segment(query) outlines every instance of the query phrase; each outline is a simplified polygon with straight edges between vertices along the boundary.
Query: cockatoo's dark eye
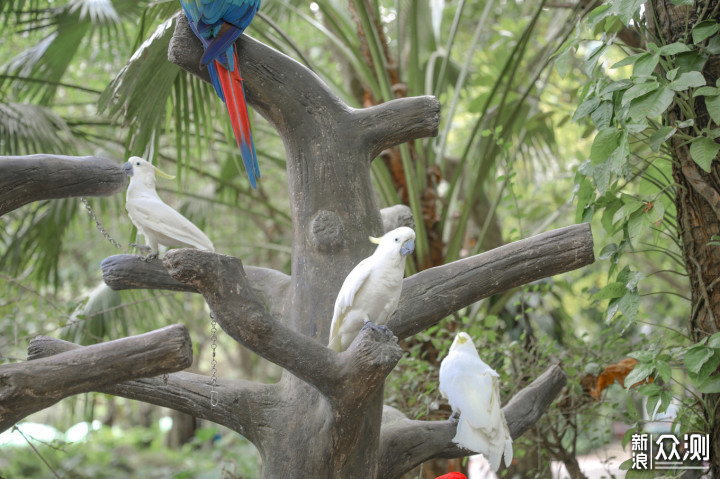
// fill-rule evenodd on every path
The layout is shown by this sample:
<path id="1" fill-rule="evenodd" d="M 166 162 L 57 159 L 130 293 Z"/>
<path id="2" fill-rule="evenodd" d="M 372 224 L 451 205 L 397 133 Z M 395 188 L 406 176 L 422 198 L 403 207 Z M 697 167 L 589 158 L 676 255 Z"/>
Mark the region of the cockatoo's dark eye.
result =
<path id="1" fill-rule="evenodd" d="M 136 166 L 140 166 L 140 163 L 138 162 L 136 162 Z"/>
<path id="2" fill-rule="evenodd" d="M 397 237 L 393 240 L 396 242 L 400 241 L 399 240 L 399 238 Z"/>

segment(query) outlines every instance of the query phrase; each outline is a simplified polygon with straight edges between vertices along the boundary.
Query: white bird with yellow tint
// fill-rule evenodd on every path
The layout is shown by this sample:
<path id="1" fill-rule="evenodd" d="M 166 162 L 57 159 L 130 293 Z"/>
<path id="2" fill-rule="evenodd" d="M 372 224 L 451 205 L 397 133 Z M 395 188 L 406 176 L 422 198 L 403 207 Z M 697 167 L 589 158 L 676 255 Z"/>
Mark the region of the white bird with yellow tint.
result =
<path id="1" fill-rule="evenodd" d="M 453 416 L 459 414 L 456 432 L 453 442 L 464 448 L 484 455 L 494 471 L 498 470 L 502 456 L 507 467 L 511 464 L 513 455 L 512 438 L 501 406 L 498 373 L 481 360 L 470 336 L 466 333 L 460 331 L 455 338 L 446 357 L 441 364 L 439 374 L 439 389 L 442 396 L 447 398 L 453 411 Z"/>
<path id="2" fill-rule="evenodd" d="M 383 327 L 397 308 L 400 296 L 405 267 L 406 257 L 414 251 L 415 232 L 409 227 L 401 227 L 387 233 L 380 238 L 369 238 L 372 242 L 378 244 L 374 254 L 361 261 L 347 276 L 336 299 L 331 327 L 329 347 L 339 352 L 346 350 L 364 325 L 370 323 Z"/>
<path id="3" fill-rule="evenodd" d="M 149 258 L 157 257 L 159 245 L 170 247 L 176 246 L 183 247 L 190 247 L 205 250 L 214 251 L 214 247 L 211 241 L 204 233 L 185 217 L 162 201 L 155 190 L 156 173 L 164 178 L 173 179 L 174 177 L 163 172 L 142 158 L 134 156 L 130 158 L 122 167 L 130 177 L 130 182 L 126 196 L 126 208 L 131 220 L 141 234 L 145 237 L 146 243 L 151 251 Z"/>

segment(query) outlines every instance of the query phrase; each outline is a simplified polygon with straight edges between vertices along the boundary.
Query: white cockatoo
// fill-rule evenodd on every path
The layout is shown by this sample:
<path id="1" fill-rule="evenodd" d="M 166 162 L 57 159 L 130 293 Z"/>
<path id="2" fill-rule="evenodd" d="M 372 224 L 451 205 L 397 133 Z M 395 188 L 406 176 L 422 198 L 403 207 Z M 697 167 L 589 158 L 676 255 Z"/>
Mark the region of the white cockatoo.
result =
<path id="1" fill-rule="evenodd" d="M 170 247 L 174 246 L 198 248 L 204 250 L 214 251 L 214 247 L 211 241 L 204 233 L 185 217 L 162 201 L 155 190 L 156 174 L 169 179 L 175 178 L 163 172 L 142 158 L 134 156 L 121 166 L 130 177 L 130 182 L 126 196 L 126 208 L 131 220 L 141 234 L 145 237 L 147 245 L 151 251 L 150 257 L 157 257 L 159 245 Z"/>
<path id="2" fill-rule="evenodd" d="M 379 326 L 384 326 L 396 309 L 399 301 L 407 256 L 414 251 L 415 232 L 410 227 L 400 227 L 387 233 L 380 238 L 369 238 L 378 245 L 374 253 L 359 263 L 346 277 L 335 302 L 331 327 L 329 347 L 339 352 L 344 351 L 352 342 L 363 326 L 369 322 Z"/>
<path id="3" fill-rule="evenodd" d="M 439 374 L 439 389 L 442 396 L 448 400 L 453 412 L 453 416 L 459 414 L 456 434 L 452 441 L 462 447 L 481 454 L 485 456 L 493 470 L 497 471 L 503 454 L 505 465 L 509 466 L 512 461 L 513 453 L 512 440 L 506 420 L 501 407 L 498 373 L 481 360 L 470 336 L 464 332 L 460 332 L 456 336 L 447 355 L 441 364 Z"/>

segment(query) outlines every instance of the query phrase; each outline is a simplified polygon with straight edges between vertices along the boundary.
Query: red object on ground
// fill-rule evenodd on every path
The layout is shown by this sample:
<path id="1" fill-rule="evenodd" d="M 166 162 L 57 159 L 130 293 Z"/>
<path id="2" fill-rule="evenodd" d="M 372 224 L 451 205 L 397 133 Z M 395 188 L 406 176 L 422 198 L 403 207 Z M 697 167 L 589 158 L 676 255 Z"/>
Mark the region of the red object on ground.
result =
<path id="1" fill-rule="evenodd" d="M 467 479 L 465 475 L 459 472 L 451 472 L 438 477 L 435 479 Z"/>

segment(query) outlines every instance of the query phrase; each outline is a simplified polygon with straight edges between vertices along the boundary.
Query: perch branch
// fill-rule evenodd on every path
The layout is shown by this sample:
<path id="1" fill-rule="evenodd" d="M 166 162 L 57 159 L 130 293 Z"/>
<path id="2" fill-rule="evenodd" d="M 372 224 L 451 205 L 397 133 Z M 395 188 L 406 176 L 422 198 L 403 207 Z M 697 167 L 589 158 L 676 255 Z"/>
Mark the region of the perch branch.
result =
<path id="1" fill-rule="evenodd" d="M 582 267 L 594 261 L 592 234 L 588 223 L 558 229 L 512 243 L 475 256 L 423 271 L 405 279 L 398 309 L 388 324 L 389 329 L 399 338 L 405 338 L 428 328 L 444 317 L 481 299 L 527 283 Z"/>
<path id="2" fill-rule="evenodd" d="M 39 155 L 0 157 L 0 216 L 31 202 L 42 200 L 86 196 L 109 196 L 121 191 L 124 187 L 127 176 L 118 164 L 109 159 L 96 157 L 78 157 L 38 154 Z"/>
<path id="3" fill-rule="evenodd" d="M 403 226 L 409 227 L 415 229 L 415 224 L 411 209 L 406 205 L 400 204 L 381 209 L 380 211 L 383 227 L 383 234 L 388 232 L 398 227 Z"/>
<path id="4" fill-rule="evenodd" d="M 363 328 L 359 333 L 345 352 L 340 354 L 338 363 L 342 366 L 343 370 L 340 374 L 341 383 L 336 386 L 336 397 L 330 397 L 331 401 L 334 401 L 338 411 L 346 411 L 352 408 L 356 409 L 358 404 L 363 404 L 366 398 L 376 393 L 402 356 L 402 349 L 398 346 L 396 337 L 392 335 L 387 335 L 371 328 Z M 362 388 L 358 388 L 359 383 L 365 386 Z"/>
<path id="5" fill-rule="evenodd" d="M 257 436 L 257 425 L 263 423 L 261 414 L 270 409 L 278 396 L 276 385 L 268 385 L 244 381 L 218 380 L 215 389 L 218 393 L 218 404 L 210 408 L 210 377 L 186 372 L 179 372 L 168 375 L 167 381 L 160 377 L 153 377 L 97 387 L 95 391 L 141 401 L 173 409 L 232 428 L 254 443 Z M 76 344 L 52 338 L 39 338 L 31 343 L 29 358 L 47 357 L 81 348 Z"/>
<path id="6" fill-rule="evenodd" d="M 180 281 L 191 285 L 203 294 L 219 325 L 234 339 L 259 355 L 280 366 L 304 381 L 314 386 L 328 397 L 332 396 L 341 378 L 342 365 L 338 365 L 338 355 L 311 338 L 293 331 L 272 317 L 260 302 L 252 290 L 243 269 L 241 260 L 230 256 L 190 249 L 180 249 L 168 252 L 163 260 L 171 276 Z"/>
<path id="7" fill-rule="evenodd" d="M 66 397 L 131 379 L 147 377 L 181 370 L 192 364 L 192 347 L 187 329 L 179 324 L 144 334 L 85 347 L 79 347 L 61 353 L 51 358 L 32 359 L 26 362 L 7 364 L 0 367 L 0 431 L 4 430 L 31 413 L 44 409 Z M 50 338 L 40 338 L 32 341 L 30 348 L 30 358 L 38 357 L 39 344 L 47 342 Z"/>
<path id="8" fill-rule="evenodd" d="M 411 420 L 403 417 L 390 422 L 382 427 L 380 445 L 380 469 L 379 478 L 390 479 L 397 478 L 419 464 L 435 457 L 446 458 L 464 457 L 475 453 L 458 446 L 452 442 L 456 432 L 457 424 L 448 420 L 444 421 L 423 421 Z M 566 384 L 567 379 L 565 373 L 557 366 L 552 366 L 528 386 L 517 393 L 503 409 L 513 439 L 517 439 L 537 422 Z M 388 413 L 396 412 L 391 409 Z"/>
<path id="9" fill-rule="evenodd" d="M 363 132 L 362 143 L 369 152 L 369 159 L 373 159 L 384 150 L 408 141 L 437 135 L 440 118 L 440 104 L 436 97 L 430 96 L 400 98 L 360 110 L 355 110 L 358 130 Z"/>
<path id="10" fill-rule="evenodd" d="M 197 293 L 198 291 L 193 285 L 182 283 L 170 276 L 167 270 L 160 260 L 149 261 L 143 261 L 140 256 L 134 255 L 122 254 L 108 257 L 102 261 L 101 266 L 105 283 L 113 290 L 138 289 L 157 289 Z M 285 302 L 285 298 L 289 296 L 290 277 L 278 271 L 267 268 L 249 266 L 244 269 L 255 293 L 275 317 L 281 317 Z"/>

